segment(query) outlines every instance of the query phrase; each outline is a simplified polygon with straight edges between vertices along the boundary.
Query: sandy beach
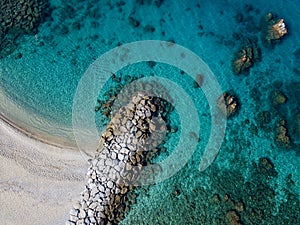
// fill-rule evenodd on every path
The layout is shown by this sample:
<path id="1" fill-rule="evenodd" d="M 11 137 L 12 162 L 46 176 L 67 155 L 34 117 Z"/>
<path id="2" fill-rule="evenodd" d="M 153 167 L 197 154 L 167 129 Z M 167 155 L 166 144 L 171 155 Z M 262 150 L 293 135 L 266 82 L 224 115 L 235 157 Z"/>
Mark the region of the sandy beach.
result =
<path id="1" fill-rule="evenodd" d="M 2 120 L 0 120 L 0 193 L 1 211 L 0 209 L 1 224 L 7 225 L 24 224 L 63 224 L 68 218 L 68 214 L 72 204 L 72 200 L 78 199 L 80 193 L 84 185 L 84 179 L 88 164 L 83 159 L 79 151 L 74 149 L 52 146 L 29 137 L 16 129 Z"/>

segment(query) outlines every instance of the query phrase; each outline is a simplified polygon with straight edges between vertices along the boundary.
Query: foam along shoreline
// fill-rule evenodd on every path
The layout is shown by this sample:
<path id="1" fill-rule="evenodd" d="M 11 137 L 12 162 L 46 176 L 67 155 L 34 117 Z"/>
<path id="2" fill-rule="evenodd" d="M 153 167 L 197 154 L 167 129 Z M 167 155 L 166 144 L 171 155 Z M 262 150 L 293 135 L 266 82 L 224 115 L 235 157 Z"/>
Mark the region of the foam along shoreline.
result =
<path id="1" fill-rule="evenodd" d="M 0 89 L 0 118 L 8 124 L 23 133 L 29 137 L 37 140 L 44 143 L 58 147 L 62 148 L 77 149 L 77 147 L 72 127 L 63 127 L 56 123 L 42 119 L 35 113 L 21 107 L 5 94 L 3 90 Z"/>
<path id="2" fill-rule="evenodd" d="M 17 224 L 48 224 L 63 224 L 67 217 L 73 199 L 77 197 L 85 180 L 86 169 L 88 165 L 79 152 L 72 149 L 55 147 L 31 138 L 7 124 L 0 119 L 0 203 L 1 201 L 0 212 L 1 222 L 8 225 Z"/>

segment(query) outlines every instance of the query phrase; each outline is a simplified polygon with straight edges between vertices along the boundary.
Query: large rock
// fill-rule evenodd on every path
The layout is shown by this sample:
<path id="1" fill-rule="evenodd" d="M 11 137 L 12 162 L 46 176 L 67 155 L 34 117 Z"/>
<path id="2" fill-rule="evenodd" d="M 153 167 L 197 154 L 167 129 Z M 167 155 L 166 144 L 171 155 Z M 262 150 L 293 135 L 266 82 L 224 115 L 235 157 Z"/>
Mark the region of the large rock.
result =
<path id="1" fill-rule="evenodd" d="M 272 92 L 270 97 L 272 106 L 274 106 L 275 107 L 283 104 L 286 103 L 287 99 L 287 98 L 284 94 L 284 93 L 278 90 L 276 90 Z"/>
<path id="2" fill-rule="evenodd" d="M 286 121 L 284 119 L 280 118 L 277 122 L 275 128 L 275 142 L 277 146 L 283 148 L 287 148 L 291 147 L 291 140 L 288 134 L 288 130 L 286 125 Z"/>
<path id="3" fill-rule="evenodd" d="M 262 34 L 263 42 L 268 45 L 271 46 L 275 43 L 275 41 L 279 40 L 288 33 L 284 20 L 282 18 L 280 19 L 275 18 L 275 16 L 271 13 L 267 13 L 262 20 Z"/>
<path id="4" fill-rule="evenodd" d="M 232 67 L 233 73 L 237 75 L 242 73 L 248 71 L 251 66 L 253 66 L 254 63 L 259 60 L 260 57 L 259 50 L 255 43 L 248 39 L 246 39 L 243 43 L 239 51 L 236 53 L 232 62 Z"/>
<path id="5" fill-rule="evenodd" d="M 239 103 L 237 97 L 232 94 L 226 92 L 222 94 L 218 100 L 218 106 L 221 111 L 228 117 L 233 116 L 237 111 L 239 107 Z"/>

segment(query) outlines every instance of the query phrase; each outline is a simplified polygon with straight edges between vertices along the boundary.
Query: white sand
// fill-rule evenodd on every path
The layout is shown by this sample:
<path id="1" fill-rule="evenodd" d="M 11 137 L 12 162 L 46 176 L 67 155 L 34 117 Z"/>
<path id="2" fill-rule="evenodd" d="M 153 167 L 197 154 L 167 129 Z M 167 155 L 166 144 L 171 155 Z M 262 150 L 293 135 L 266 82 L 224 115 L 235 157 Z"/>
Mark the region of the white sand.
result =
<path id="1" fill-rule="evenodd" d="M 83 159 L 79 151 L 72 149 L 65 149 L 49 145 L 28 137 L 1 120 L 0 121 L 0 212 L 1 224 L 5 225 L 28 224 L 32 225 L 39 224 L 55 225 L 62 224 L 68 219 L 68 213 L 71 208 L 71 201 L 79 198 L 79 195 L 83 189 L 85 182 L 85 175 L 88 165 Z"/>

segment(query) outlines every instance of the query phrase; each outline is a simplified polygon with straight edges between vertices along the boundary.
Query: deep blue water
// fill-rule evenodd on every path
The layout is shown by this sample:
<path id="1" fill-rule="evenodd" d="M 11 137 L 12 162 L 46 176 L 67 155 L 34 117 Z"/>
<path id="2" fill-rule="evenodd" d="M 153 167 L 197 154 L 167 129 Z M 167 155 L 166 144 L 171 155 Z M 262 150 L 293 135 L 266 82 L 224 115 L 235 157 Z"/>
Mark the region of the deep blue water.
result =
<path id="1" fill-rule="evenodd" d="M 299 73 L 300 59 L 300 47 L 298 22 L 300 18 L 300 7 L 297 1 L 238 1 L 234 0 L 220 1 L 180 1 L 164 0 L 158 8 L 157 1 L 152 0 L 136 1 L 78 1 L 72 0 L 67 3 L 57 0 L 50 1 L 52 9 L 51 17 L 41 24 L 36 35 L 25 35 L 19 38 L 17 48 L 12 54 L 0 60 L 1 89 L 29 112 L 35 112 L 43 119 L 55 122 L 67 127 L 72 127 L 72 116 L 73 98 L 79 81 L 89 66 L 104 53 L 122 44 L 144 40 L 155 40 L 170 41 L 183 46 L 197 54 L 212 70 L 223 92 L 232 90 L 240 101 L 240 111 L 227 121 L 226 133 L 219 155 L 211 167 L 202 173 L 197 170 L 199 162 L 208 140 L 210 129 L 210 111 L 203 92 L 198 88 L 194 88 L 193 80 L 186 75 L 181 75 L 180 69 L 157 63 L 153 68 L 146 63 L 129 66 L 118 72 L 117 76 L 150 76 L 167 78 L 181 86 L 193 101 L 198 112 L 201 125 L 197 150 L 186 166 L 171 178 L 159 184 L 135 190 L 138 196 L 123 224 L 233 224 L 229 212 L 234 211 L 239 217 L 242 224 L 298 224 L 299 219 L 300 168 L 299 148 L 300 140 L 300 122 L 295 121 L 296 115 L 300 113 L 299 101 L 300 79 Z M 252 66 L 248 74 L 234 75 L 230 66 L 235 53 L 240 47 L 244 38 L 256 39 L 261 53 L 261 59 Z M 271 48 L 264 46 L 261 40 L 261 30 L 260 21 L 268 11 L 284 19 L 289 33 Z M 293 144 L 290 148 L 282 148 L 277 146 L 274 140 L 276 123 L 280 117 L 287 121 L 287 128 Z M 157 158 L 158 161 L 169 156 L 177 143 L 180 130 L 170 136 L 166 145 L 168 150 Z M 270 96 L 274 90 L 280 90 L 287 98 L 287 103 L 274 108 Z M 264 169 L 261 157 L 267 157 L 273 164 L 278 174 L 274 176 L 273 169 Z M 262 111 L 270 112 L 270 121 L 262 125 L 258 118 Z M 100 115 L 96 113 L 95 120 L 99 127 L 105 125 Z M 174 114 L 172 119 L 175 125 L 180 127 L 178 117 Z M 111 79 L 106 88 L 114 87 L 115 82 Z M 239 201 L 244 205 L 244 209 L 239 211 L 238 206 Z M 15 56 L 19 53 L 23 54 L 19 60 Z M 100 93 L 98 98 L 106 98 Z M 230 200 L 224 200 L 228 194 Z"/>

